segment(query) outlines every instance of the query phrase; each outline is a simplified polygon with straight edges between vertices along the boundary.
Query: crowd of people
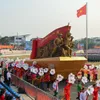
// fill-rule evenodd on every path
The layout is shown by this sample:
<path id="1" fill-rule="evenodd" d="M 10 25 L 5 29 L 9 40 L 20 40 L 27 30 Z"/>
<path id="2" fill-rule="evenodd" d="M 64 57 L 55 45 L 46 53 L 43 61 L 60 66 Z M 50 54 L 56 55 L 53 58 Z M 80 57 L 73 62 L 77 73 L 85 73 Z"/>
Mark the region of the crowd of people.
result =
<path id="1" fill-rule="evenodd" d="M 77 74 L 77 77 L 76 77 L 73 75 L 70 76 L 69 74 L 69 77 L 73 77 L 71 81 L 75 81 L 73 82 L 68 82 L 67 80 L 67 84 L 64 89 L 64 100 L 69 100 L 71 99 L 70 94 L 71 93 L 70 90 L 72 85 L 74 84 L 71 84 L 75 82 L 77 85 L 77 95 L 76 99 L 81 100 L 90 100 L 89 97 L 90 96 L 92 96 L 93 99 L 91 100 L 99 100 L 98 97 L 99 97 L 100 85 L 99 74 L 98 72 L 100 68 L 99 66 L 95 66 L 90 64 L 85 65 Z M 89 82 L 93 82 L 91 83 L 93 84 L 87 87 L 85 87 L 85 84 Z"/>
<path id="2" fill-rule="evenodd" d="M 2 62 L 1 60 L 1 64 L 3 62 L 4 67 L 3 65 L 4 79 L 4 81 L 6 85 L 10 86 L 11 80 L 11 73 L 22 79 L 23 79 L 28 82 L 42 89 L 43 91 L 44 89 L 44 84 L 46 84 L 46 90 L 49 91 L 50 91 L 50 82 L 53 82 L 54 80 L 55 73 L 55 69 L 54 68 L 50 69 L 49 68 L 45 68 L 39 67 L 41 66 L 36 63 L 38 62 L 33 62 L 33 65 L 29 67 L 29 65 L 27 64 L 25 64 L 23 60 L 16 59 L 14 62 L 14 60 L 10 60 L 6 59 L 5 61 L 4 58 Z M 57 80 L 61 81 L 63 78 L 61 75 L 57 75 Z"/>
<path id="3" fill-rule="evenodd" d="M 11 67 L 10 64 L 10 62 L 7 68 L 7 65 L 8 63 L 5 63 L 5 60 L 0 60 L 0 100 L 18 100 L 5 88 L 2 84 L 3 81 L 4 83 L 10 90 L 11 86 L 11 73 L 12 71 L 10 67 Z M 20 99 L 21 98 L 17 99 L 20 100 Z"/>
<path id="4" fill-rule="evenodd" d="M 16 100 L 11 94 L 7 94 L 6 89 L 5 88 L 1 88 L 0 91 L 0 100 Z"/>
<path id="5" fill-rule="evenodd" d="M 20 59 L 12 60 L 6 60 L 8 59 L 1 61 L 1 66 L 4 65 L 5 65 L 4 70 L 4 82 L 9 86 L 10 86 L 11 80 L 11 73 L 15 74 L 18 77 L 25 80 L 26 81 L 42 89 L 43 90 L 45 90 L 44 85 L 45 83 L 46 85 L 46 90 L 51 92 L 50 83 L 52 83 L 53 93 L 54 91 L 54 96 L 58 97 L 57 96 L 59 92 L 59 84 L 64 78 L 61 74 L 56 75 L 56 70 L 53 68 L 49 69 L 48 66 L 44 68 L 41 66 L 40 66 L 35 60 L 31 66 L 27 65 L 29 64 L 24 63 L 24 60 L 18 60 Z M 63 100 L 71 100 L 71 95 L 70 97 L 71 91 L 71 87 L 74 85 L 72 84 L 77 84 L 77 95 L 76 99 L 81 100 L 88 100 L 89 96 L 92 95 L 93 97 L 93 99 L 91 100 L 98 100 L 98 93 L 100 89 L 100 83 L 98 71 L 100 69 L 99 66 L 97 66 L 86 64 L 88 65 L 84 65 L 84 67 L 75 75 L 71 73 L 68 75 L 68 79 L 66 81 L 66 85 L 63 90 L 64 90 L 64 95 L 62 99 Z M 87 83 L 92 81 L 93 85 L 86 87 L 85 86 L 86 82 Z M 4 63 L 6 64 L 2 64 L 2 62 Z"/>

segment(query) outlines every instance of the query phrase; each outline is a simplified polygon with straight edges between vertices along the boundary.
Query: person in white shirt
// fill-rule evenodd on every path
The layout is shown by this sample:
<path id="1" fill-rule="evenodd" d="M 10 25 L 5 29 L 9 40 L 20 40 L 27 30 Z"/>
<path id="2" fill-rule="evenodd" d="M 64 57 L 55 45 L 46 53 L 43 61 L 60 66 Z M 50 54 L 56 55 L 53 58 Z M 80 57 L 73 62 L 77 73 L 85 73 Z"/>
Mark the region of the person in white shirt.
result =
<path id="1" fill-rule="evenodd" d="M 58 85 L 59 81 L 58 80 L 54 80 L 56 81 L 53 83 L 53 86 L 54 96 L 57 96 L 58 92 Z"/>
<path id="2" fill-rule="evenodd" d="M 83 87 L 80 93 L 80 99 L 78 100 L 87 100 L 88 95 L 87 90 L 86 92 L 84 88 Z"/>
<path id="3" fill-rule="evenodd" d="M 10 86 L 11 82 L 11 74 L 10 70 L 8 70 L 7 75 L 7 85 Z"/>

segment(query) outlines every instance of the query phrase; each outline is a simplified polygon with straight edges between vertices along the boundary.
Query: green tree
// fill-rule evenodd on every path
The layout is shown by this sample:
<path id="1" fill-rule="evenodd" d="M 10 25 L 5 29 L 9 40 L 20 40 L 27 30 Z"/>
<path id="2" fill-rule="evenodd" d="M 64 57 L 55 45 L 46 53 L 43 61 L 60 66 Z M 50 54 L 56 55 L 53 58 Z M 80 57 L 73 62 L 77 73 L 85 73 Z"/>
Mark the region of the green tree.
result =
<path id="1" fill-rule="evenodd" d="M 7 45 L 11 44 L 9 42 L 9 37 L 7 36 L 0 38 L 0 44 L 5 45 L 6 44 Z"/>
<path id="2" fill-rule="evenodd" d="M 78 42 L 79 43 L 84 45 L 84 51 L 86 48 L 86 38 L 82 38 L 84 39 L 76 40 L 74 41 L 74 45 L 75 43 L 74 49 L 77 49 Z M 88 38 L 88 49 L 89 49 L 93 48 L 96 44 L 94 41 L 94 39 Z"/>

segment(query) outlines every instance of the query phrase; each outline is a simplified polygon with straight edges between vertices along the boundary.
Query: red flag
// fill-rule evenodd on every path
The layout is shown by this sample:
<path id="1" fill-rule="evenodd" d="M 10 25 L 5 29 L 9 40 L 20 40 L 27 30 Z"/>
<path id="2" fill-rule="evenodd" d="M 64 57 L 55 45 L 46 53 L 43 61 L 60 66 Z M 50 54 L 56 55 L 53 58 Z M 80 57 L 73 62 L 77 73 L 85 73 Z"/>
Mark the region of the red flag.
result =
<path id="1" fill-rule="evenodd" d="M 86 5 L 84 5 L 84 6 L 77 10 L 77 17 L 79 17 L 83 15 L 86 15 Z"/>

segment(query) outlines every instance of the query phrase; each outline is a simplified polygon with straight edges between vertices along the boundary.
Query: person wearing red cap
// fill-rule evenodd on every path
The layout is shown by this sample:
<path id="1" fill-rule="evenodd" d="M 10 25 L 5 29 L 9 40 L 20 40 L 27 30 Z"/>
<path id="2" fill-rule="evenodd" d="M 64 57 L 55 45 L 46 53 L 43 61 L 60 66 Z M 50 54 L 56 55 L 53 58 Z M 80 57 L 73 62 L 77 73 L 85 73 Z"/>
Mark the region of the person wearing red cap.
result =
<path id="1" fill-rule="evenodd" d="M 70 91 L 72 84 L 73 83 L 67 83 L 67 80 L 66 82 L 67 84 L 64 88 L 64 94 L 65 100 L 71 100 L 70 95 Z"/>

